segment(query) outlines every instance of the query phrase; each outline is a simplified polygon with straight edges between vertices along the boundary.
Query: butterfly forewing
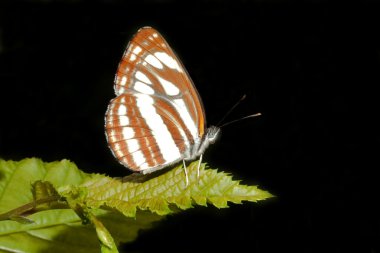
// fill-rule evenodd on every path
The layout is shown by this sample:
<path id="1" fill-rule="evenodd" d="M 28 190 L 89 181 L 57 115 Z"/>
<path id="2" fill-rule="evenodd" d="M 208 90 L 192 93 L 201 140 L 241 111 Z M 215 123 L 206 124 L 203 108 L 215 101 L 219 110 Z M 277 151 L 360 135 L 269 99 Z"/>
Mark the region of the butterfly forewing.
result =
<path id="1" fill-rule="evenodd" d="M 111 101 L 106 114 L 106 133 L 108 142 L 113 153 L 123 165 L 135 171 L 149 172 L 159 169 L 184 158 L 192 147 L 194 143 L 199 141 L 204 133 L 205 118 L 202 104 L 199 96 L 191 80 L 183 66 L 162 36 L 154 28 L 146 27 L 139 30 L 130 42 L 119 64 L 115 80 L 115 92 L 117 97 Z"/>
<path id="2" fill-rule="evenodd" d="M 183 101 L 186 107 L 186 112 L 182 114 L 185 118 L 187 112 L 196 126 L 192 127 L 190 123 L 188 126 L 193 133 L 195 138 L 196 128 L 201 136 L 204 134 L 205 120 L 203 106 L 200 97 L 193 84 L 183 65 L 160 33 L 150 27 L 144 27 L 139 30 L 130 42 L 119 65 L 115 81 L 115 93 L 118 95 L 130 90 L 135 90 L 135 91 L 158 96 L 164 96 L 181 106 Z M 180 98 L 177 102 L 173 99 Z"/>

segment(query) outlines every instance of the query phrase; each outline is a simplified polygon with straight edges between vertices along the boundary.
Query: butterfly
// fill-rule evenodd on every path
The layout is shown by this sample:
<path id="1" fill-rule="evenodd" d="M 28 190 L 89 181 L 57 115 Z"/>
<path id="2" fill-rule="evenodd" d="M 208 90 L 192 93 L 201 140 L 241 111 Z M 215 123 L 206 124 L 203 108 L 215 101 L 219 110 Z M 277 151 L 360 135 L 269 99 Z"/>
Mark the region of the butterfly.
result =
<path id="1" fill-rule="evenodd" d="M 184 169 L 186 176 L 186 185 L 188 185 L 188 178 L 185 161 L 193 160 L 199 157 L 197 172 L 199 178 L 199 169 L 205 149 L 216 140 L 220 132 L 220 128 L 213 126 L 206 128 L 205 111 L 200 96 L 184 66 L 161 34 L 151 27 L 143 27 L 137 31 L 129 43 L 118 66 L 117 72 L 115 77 L 114 86 L 116 97 L 110 101 L 105 117 L 105 129 L 107 141 L 113 154 L 121 164 L 133 171 L 145 174 L 153 172 L 174 164 L 183 161 Z"/>

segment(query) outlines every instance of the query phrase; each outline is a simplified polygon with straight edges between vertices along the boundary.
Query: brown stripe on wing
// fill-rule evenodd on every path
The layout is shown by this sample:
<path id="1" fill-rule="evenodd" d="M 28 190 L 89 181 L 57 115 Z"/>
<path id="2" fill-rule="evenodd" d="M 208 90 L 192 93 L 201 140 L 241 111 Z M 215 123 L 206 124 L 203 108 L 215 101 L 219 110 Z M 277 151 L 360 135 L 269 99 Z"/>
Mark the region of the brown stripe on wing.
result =
<path id="1" fill-rule="evenodd" d="M 116 99 L 111 101 L 111 102 L 106 113 L 106 125 L 105 125 L 107 141 L 112 152 L 117 159 L 121 163 L 128 168 L 132 170 L 136 171 L 136 165 L 132 157 L 127 157 L 123 158 L 123 156 L 129 152 L 127 145 L 125 141 L 122 133 L 123 127 L 119 126 L 118 110 L 121 104 L 119 103 L 115 103 Z M 118 144 L 122 148 L 117 148 Z M 132 110 L 130 107 L 130 113 Z"/>
<path id="2" fill-rule="evenodd" d="M 164 88 L 160 85 L 156 76 L 157 74 L 159 75 L 162 73 L 157 73 L 159 70 L 145 61 L 145 57 L 150 54 L 150 53 L 141 48 L 143 50 L 138 54 L 133 53 L 133 49 L 137 46 L 135 42 L 131 42 L 130 45 L 131 47 L 127 49 L 119 64 L 115 79 L 115 90 L 117 90 L 119 94 L 125 92 L 120 92 L 122 87 L 125 91 L 125 89 L 133 89 L 133 86 L 138 79 L 135 78 L 135 72 L 139 71 L 146 75 L 149 80 L 151 80 L 152 84 L 148 84 L 156 91 L 154 92 L 164 94 Z M 132 61 L 131 58 L 132 55 L 136 56 L 136 59 Z M 127 79 L 123 84 L 123 77 Z M 155 85 L 158 84 L 158 86 Z"/>
<path id="3" fill-rule="evenodd" d="M 192 82 L 183 65 L 163 37 L 155 29 L 148 27 L 144 27 L 137 32 L 130 42 L 125 52 L 119 65 L 115 80 L 115 88 L 117 94 L 124 93 L 126 89 L 132 89 L 136 81 L 135 75 L 136 71 L 140 71 L 145 74 L 152 83 L 151 87 L 153 88 L 156 94 L 161 94 L 167 96 L 157 76 L 170 82 L 177 86 L 183 94 L 183 99 L 191 117 L 198 126 L 199 135 L 203 137 L 205 123 L 203 106 L 200 98 Z M 170 56 L 176 61 L 182 72 L 170 68 L 153 54 L 157 52 L 164 52 Z M 160 69 L 150 65 L 145 59 L 149 55 L 155 57 L 158 61 L 162 63 L 163 68 Z M 142 50 L 135 50 L 138 46 Z M 123 81 L 123 77 L 127 79 Z"/>
<path id="4" fill-rule="evenodd" d="M 120 126 L 120 120 L 117 116 L 127 116 L 134 131 L 134 139 L 137 140 L 140 147 L 144 147 L 148 144 L 155 143 L 154 137 L 146 140 L 147 136 L 151 136 L 152 132 L 147 125 L 140 113 L 136 103 L 136 98 L 129 94 L 125 94 L 116 98 L 111 102 L 110 109 L 106 114 L 106 129 L 108 142 L 116 157 L 129 168 L 136 171 L 140 171 L 140 169 L 133 159 L 133 157 L 126 155 L 129 153 L 126 140 L 123 135 L 122 131 L 124 126 Z M 154 160 L 149 151 L 142 152 L 149 166 L 154 166 L 157 162 L 161 162 L 161 159 Z M 120 115 L 118 110 L 120 106 L 126 106 L 126 114 Z M 118 153 L 115 148 L 118 146 L 122 147 Z"/>
<path id="5" fill-rule="evenodd" d="M 141 61 L 141 56 L 138 55 L 143 54 L 143 52 L 136 53 L 132 53 L 132 51 L 136 49 L 137 44 L 131 41 L 128 45 L 128 46 L 124 53 L 120 62 L 119 63 L 115 79 L 115 90 L 118 91 L 122 88 L 128 88 L 132 82 L 131 81 L 133 78 L 135 70 L 135 66 L 139 64 L 139 61 Z M 126 78 L 126 82 L 123 84 L 122 82 L 124 76 Z"/>
<path id="6" fill-rule="evenodd" d="M 169 69 L 163 62 L 164 70 L 155 69 L 159 75 L 161 77 L 171 82 L 177 86 L 182 92 L 187 91 L 190 93 L 184 96 L 185 103 L 188 107 L 189 112 L 194 122 L 197 122 L 200 136 L 203 136 L 206 124 L 205 119 L 205 114 L 202 102 L 200 97 L 191 79 L 184 66 L 175 53 L 160 33 L 154 29 L 150 27 L 145 27 L 140 29 L 131 41 L 139 45 L 144 49 L 154 56 L 154 53 L 162 51 L 166 53 L 172 57 L 178 64 L 182 70 L 182 72 L 179 72 L 173 69 Z M 152 36 L 157 33 L 157 36 Z M 160 62 L 160 60 L 156 57 Z"/>
<path id="7" fill-rule="evenodd" d="M 176 140 L 182 140 L 182 144 L 177 146 L 182 154 L 186 148 L 185 144 L 186 140 L 184 140 L 178 128 L 180 128 L 184 130 L 188 141 L 193 143 L 193 139 L 188 129 L 180 116 L 177 111 L 170 102 L 165 99 L 154 96 L 150 97 L 155 101 L 153 105 L 157 113 L 161 118 L 166 126 L 169 130 L 173 139 Z M 136 104 L 136 98 L 134 94 L 130 94 L 126 93 L 118 97 L 127 97 L 131 99 L 131 100 L 124 99 L 116 100 L 115 104 L 121 103 L 127 107 L 126 116 L 128 116 L 131 121 L 129 125 L 132 126 L 138 125 L 138 127 L 142 130 L 141 134 L 135 136 L 142 136 L 152 134 L 152 135 L 159 134 L 154 132 L 154 129 L 150 129 L 145 120 L 141 115 L 138 107 Z M 134 120 L 139 119 L 137 123 Z M 129 110 L 130 106 L 133 110 Z M 138 123 L 141 121 L 142 124 Z M 131 114 L 128 113 L 131 111 Z"/>
<path id="8" fill-rule="evenodd" d="M 140 167 L 145 164 L 148 163 L 148 169 L 149 169 L 165 164 L 167 161 L 162 158 L 162 154 L 157 143 L 154 144 L 149 146 L 146 146 L 139 150 L 137 151 L 140 151 L 144 153 L 146 153 L 148 152 L 152 158 L 153 159 L 151 160 L 156 162 L 152 165 L 147 161 L 144 162 L 137 165 L 139 167 Z M 129 156 L 133 156 L 134 151 L 131 153 L 127 155 Z"/>
<path id="9" fill-rule="evenodd" d="M 115 156 L 124 164 L 132 170 L 140 171 L 141 169 L 135 162 L 129 154 L 126 140 L 127 140 L 123 134 L 123 129 L 128 128 L 133 129 L 134 133 L 135 134 L 128 139 L 136 139 L 145 158 L 150 168 L 151 167 L 155 167 L 166 162 L 162 155 L 158 145 L 154 138 L 156 133 L 146 124 L 145 120 L 141 115 L 138 107 L 136 103 L 136 97 L 132 94 L 123 94 L 112 101 L 109 112 L 107 112 L 106 125 L 107 137 L 111 148 L 114 152 Z M 180 153 L 184 153 L 189 143 L 193 141 L 192 137 L 176 111 L 172 106 L 161 99 L 155 98 L 155 104 L 154 104 L 156 111 L 161 118 L 168 129 Z M 183 128 L 189 140 L 184 140 L 178 128 L 179 127 Z M 120 121 L 121 117 L 127 117 L 129 122 L 127 124 Z M 120 114 L 119 110 L 120 106 L 125 106 L 124 114 Z"/>
<path id="10" fill-rule="evenodd" d="M 136 97 L 128 95 L 124 95 L 121 97 L 125 97 L 124 104 L 127 108 L 127 115 L 130 119 L 130 126 L 134 127 L 135 135 L 142 150 L 144 156 L 147 161 L 149 166 L 154 166 L 157 162 L 161 162 L 163 157 L 156 161 L 151 155 L 144 147 L 149 144 L 147 141 L 148 136 L 152 136 L 152 131 L 146 123 L 145 119 L 142 116 L 136 103 Z M 150 138 L 149 142 L 156 144 L 155 138 Z M 128 108 L 133 108 L 133 113 L 130 115 L 128 112 Z M 138 138 L 143 136 L 145 138 Z"/>
<path id="11" fill-rule="evenodd" d="M 164 120 L 164 122 L 167 126 L 171 133 L 174 140 L 182 139 L 183 138 L 178 129 L 179 128 L 183 129 L 187 138 L 189 142 L 190 143 L 194 143 L 194 140 L 187 126 L 186 126 L 178 112 L 172 105 L 161 99 L 156 99 L 155 105 L 157 112 L 161 115 Z M 181 145 L 179 147 L 182 153 L 185 148 Z M 173 124 L 170 124 L 166 121 L 169 121 Z"/>
<path id="12" fill-rule="evenodd" d="M 144 143 L 139 149 L 135 151 L 130 153 L 128 152 L 124 154 L 118 159 L 128 161 L 132 159 L 133 161 L 133 153 L 138 152 L 138 151 L 142 152 L 145 158 L 145 162 L 138 164 L 135 165 L 134 170 L 138 171 L 145 170 L 142 167 L 143 164 L 147 163 L 149 169 L 165 163 L 166 162 L 163 158 L 158 146 L 159 145 L 155 142 L 155 138 L 152 136 L 145 136 L 138 138 L 140 143 Z"/>

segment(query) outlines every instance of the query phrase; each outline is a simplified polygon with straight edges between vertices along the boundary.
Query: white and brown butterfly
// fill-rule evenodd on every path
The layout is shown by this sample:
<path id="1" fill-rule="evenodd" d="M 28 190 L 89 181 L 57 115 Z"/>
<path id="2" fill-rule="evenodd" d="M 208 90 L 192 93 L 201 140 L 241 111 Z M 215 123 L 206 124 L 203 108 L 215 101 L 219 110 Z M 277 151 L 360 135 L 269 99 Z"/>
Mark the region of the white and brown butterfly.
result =
<path id="1" fill-rule="evenodd" d="M 146 174 L 163 168 L 183 160 L 187 185 L 188 180 L 185 162 L 199 157 L 198 170 L 198 176 L 203 153 L 210 143 L 214 143 L 220 131 L 218 127 L 212 126 L 206 129 L 205 113 L 201 99 L 192 81 L 183 65 L 163 37 L 154 29 L 150 27 L 143 27 L 137 32 L 129 43 L 119 64 L 114 83 L 115 92 L 117 97 L 110 102 L 105 117 L 105 125 L 107 141 L 113 154 L 122 165 L 134 171 Z"/>

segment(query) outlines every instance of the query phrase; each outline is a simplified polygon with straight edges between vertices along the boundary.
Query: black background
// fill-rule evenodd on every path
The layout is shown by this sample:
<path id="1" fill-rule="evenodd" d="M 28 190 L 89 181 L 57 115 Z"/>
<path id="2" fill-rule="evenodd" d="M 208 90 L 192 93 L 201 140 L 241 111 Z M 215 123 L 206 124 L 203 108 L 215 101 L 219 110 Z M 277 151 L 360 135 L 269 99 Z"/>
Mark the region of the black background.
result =
<path id="1" fill-rule="evenodd" d="M 206 151 L 205 160 L 212 166 L 231 173 L 248 184 L 256 184 L 276 195 L 276 199 L 256 204 L 232 205 L 230 209 L 197 208 L 169 218 L 154 229 L 142 233 L 138 240 L 123 247 L 127 251 L 147 252 L 154 250 L 173 252 L 239 252 L 379 252 L 378 242 L 380 235 L 378 180 L 376 173 L 379 168 L 379 94 L 378 89 L 380 78 L 379 4 L 372 2 L 361 2 L 336 5 L 322 1 L 306 2 L 260 1 L 108 1 L 50 1 L 0 2 L 0 158 L 17 160 L 27 157 L 39 157 L 46 161 L 70 159 L 85 171 L 104 173 L 114 176 L 122 176 L 131 173 L 118 164 L 108 149 L 104 135 L 103 118 L 109 100 L 113 98 L 113 81 L 117 66 L 128 40 L 142 26 L 150 25 L 159 30 L 178 54 L 192 77 L 203 99 L 209 124 L 215 124 L 244 93 L 248 98 L 229 116 L 230 120 L 261 111 L 262 117 L 237 123 L 224 128 L 220 140 Z"/>

